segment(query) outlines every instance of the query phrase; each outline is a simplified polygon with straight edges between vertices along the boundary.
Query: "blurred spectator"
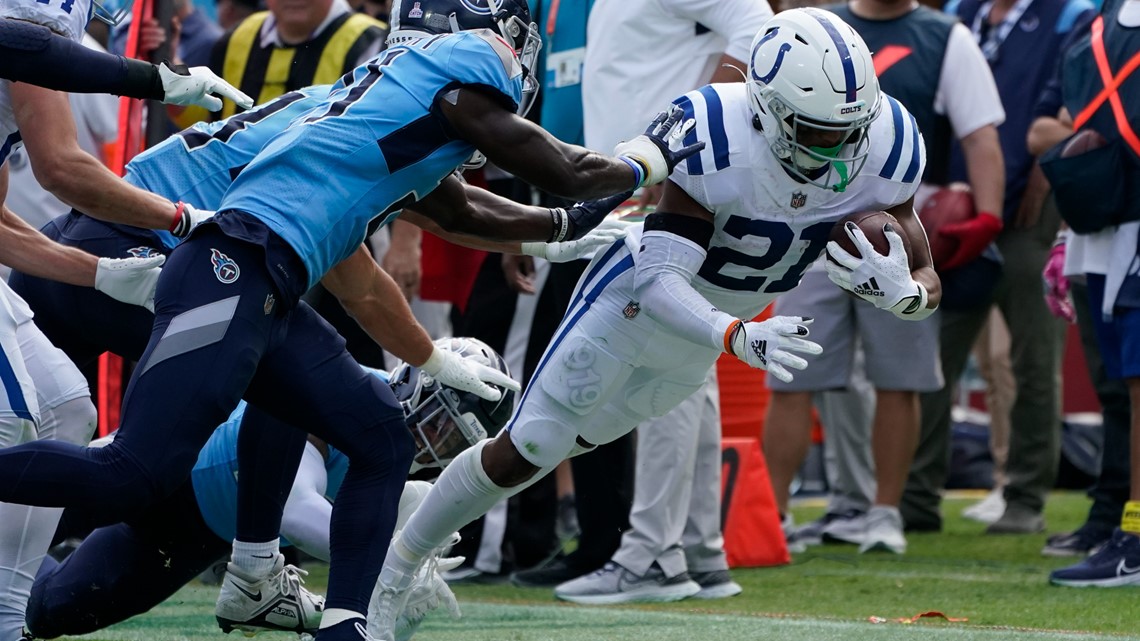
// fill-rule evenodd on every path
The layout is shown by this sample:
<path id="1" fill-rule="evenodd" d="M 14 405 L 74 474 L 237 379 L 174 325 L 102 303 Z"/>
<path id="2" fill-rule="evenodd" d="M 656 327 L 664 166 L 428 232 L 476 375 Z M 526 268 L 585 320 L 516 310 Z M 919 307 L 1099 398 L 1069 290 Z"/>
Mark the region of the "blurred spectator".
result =
<path id="1" fill-rule="evenodd" d="M 707 384 L 666 415 L 638 426 L 633 504 L 628 516 L 630 528 L 618 539 L 613 529 L 612 559 L 595 572 L 556 586 L 555 594 L 559 599 L 610 603 L 673 600 L 689 597 L 719 598 L 737 595 L 741 590 L 728 573 L 720 527 L 720 422 L 718 396 L 714 367 Z M 752 40 L 773 12 L 765 0 L 597 0 L 589 17 L 588 42 L 582 74 L 585 146 L 609 154 L 617 143 L 637 136 L 655 115 L 677 97 L 708 82 L 740 82 L 744 76 Z M 579 504 L 586 500 L 581 490 L 578 469 L 575 465 L 575 482 Z M 661 190 L 647 190 L 646 203 L 655 205 Z M 580 518 L 582 537 L 586 537 L 592 525 Z M 606 447 L 613 447 L 630 439 L 625 437 Z"/>
<path id="2" fill-rule="evenodd" d="M 1071 301 L 1081 340 L 1086 365 L 1101 407 L 1103 439 L 1100 473 L 1088 493 L 1093 502 L 1084 523 L 1074 531 L 1050 536 L 1041 554 L 1048 556 L 1084 556 L 1108 541 L 1120 519 L 1129 496 L 1130 480 L 1128 445 L 1130 426 L 1130 404 L 1128 387 L 1123 380 L 1109 376 L 1097 342 L 1095 314 L 1100 310 L 1090 307 L 1086 273 L 1103 274 L 1107 267 L 1103 261 L 1092 260 L 1098 253 L 1085 251 L 1091 239 L 1075 239 L 1073 252 L 1066 251 L 1066 239 L 1073 238 L 1068 230 L 1060 232 L 1044 273 L 1047 289 L 1047 302 L 1054 313 L 1063 314 L 1065 304 Z M 1029 151 L 1039 157 L 1073 133 L 1072 119 L 1062 103 L 1060 67 L 1038 102 L 1028 138 Z M 1088 34 L 1082 30 L 1075 30 L 1076 40 Z"/>
<path id="3" fill-rule="evenodd" d="M 1081 540 L 1102 537 L 1104 524 L 1119 525 L 1091 556 L 1077 565 L 1052 572 L 1051 583 L 1076 587 L 1091 586 L 1111 587 L 1140 583 L 1140 461 L 1140 353 L 1137 348 L 1140 331 L 1140 276 L 1134 267 L 1139 259 L 1140 213 L 1136 191 L 1140 181 L 1140 143 L 1134 130 L 1140 97 L 1140 77 L 1133 72 L 1140 55 L 1140 0 L 1108 0 L 1090 30 L 1066 52 L 1061 69 L 1061 111 L 1047 93 L 1028 141 L 1035 150 L 1050 149 L 1042 158 L 1054 187 L 1056 200 L 1066 221 L 1081 233 L 1069 234 L 1067 245 L 1057 246 L 1064 258 L 1064 274 L 1087 278 L 1088 321 L 1077 306 L 1078 320 L 1093 326 L 1100 349 L 1100 360 L 1093 351 L 1090 365 L 1100 361 L 1109 380 L 1123 380 L 1130 396 L 1130 447 L 1125 442 L 1119 393 L 1094 374 L 1099 389 L 1113 394 L 1105 405 L 1105 458 L 1088 521 L 1070 538 L 1079 539 L 1067 548 L 1079 555 Z M 1099 143 L 1070 158 L 1058 158 L 1069 128 L 1082 135 L 1099 134 Z M 1045 274 L 1050 297 L 1064 297 L 1063 287 L 1048 270 Z M 1123 486 L 1131 471 L 1126 494 Z M 1062 540 L 1049 542 L 1058 549 Z M 1118 523 L 1111 518 L 1120 509 Z"/>
<path id="4" fill-rule="evenodd" d="M 795 532 L 792 543 L 818 543 L 826 539 L 860 545 L 860 551 L 883 550 L 901 554 L 907 548 L 898 507 L 919 433 L 918 393 L 940 389 L 943 385 L 939 362 L 937 317 L 915 323 L 885 315 L 832 285 L 818 261 L 795 290 L 782 295 L 775 303 L 775 314 L 814 317 L 812 337 L 826 348 L 823 356 L 789 384 L 767 377 L 773 394 L 766 422 L 764 449 L 780 511 L 787 513 L 789 487 L 806 454 L 810 440 L 812 392 L 824 392 L 821 416 L 836 464 L 836 490 L 825 517 Z M 958 138 L 967 153 L 968 167 L 979 209 L 992 212 L 1001 207 L 1002 159 L 995 126 L 1004 116 L 992 75 L 968 30 L 953 18 L 909 0 L 857 0 L 830 8 L 860 34 L 872 51 L 881 89 L 901 102 L 917 121 L 926 146 L 927 164 L 915 203 L 917 210 L 936 188 L 947 185 L 951 138 Z M 960 246 L 962 252 L 980 252 L 995 236 L 996 214 L 984 214 L 959 232 L 966 239 Z M 862 349 L 863 370 L 874 390 L 874 398 L 863 398 L 854 392 L 830 392 L 848 386 L 857 349 Z M 874 407 L 872 422 L 867 422 L 867 407 Z M 875 470 L 863 467 L 871 459 Z M 870 489 L 874 496 L 860 495 Z"/>
<path id="5" fill-rule="evenodd" d="M 229 31 L 256 12 L 265 8 L 259 0 L 216 0 L 215 5 L 218 24 L 223 31 Z"/>
<path id="6" fill-rule="evenodd" d="M 345 0 L 267 0 L 269 10 L 252 14 L 216 43 L 212 52 L 210 66 L 214 72 L 255 99 L 255 104 L 262 104 L 287 92 L 316 84 L 330 84 L 383 48 L 388 25 L 365 15 L 352 12 Z M 238 107 L 227 100 L 219 117 L 226 117 L 235 113 Z"/>
<path id="7" fill-rule="evenodd" d="M 1010 360 L 1010 340 L 1009 331 L 999 310 L 993 308 L 980 332 L 972 351 L 979 373 L 986 383 L 985 402 L 989 417 L 989 448 L 993 464 L 993 487 L 983 499 L 963 510 L 963 517 L 987 524 L 997 521 L 1005 511 L 1004 488 L 1007 480 L 1005 465 L 1008 458 L 1009 442 L 1011 428 L 1009 418 L 1016 392 L 1016 385 Z"/>
<path id="8" fill-rule="evenodd" d="M 941 315 L 941 348 L 946 388 L 922 395 L 922 434 L 901 507 L 908 529 L 933 530 L 941 529 L 940 494 L 947 476 L 949 459 L 951 388 L 962 373 L 968 353 L 995 302 L 1010 329 L 1012 365 L 1018 388 L 1011 414 L 1011 432 L 1006 469 L 1008 480 L 1003 492 L 1006 506 L 1001 518 L 988 526 L 987 533 L 1034 533 L 1044 529 L 1042 511 L 1047 493 L 1052 488 L 1059 460 L 1060 420 L 1060 365 L 1064 328 L 1050 313 L 1039 293 L 1042 272 L 1060 221 L 1055 210 L 1044 206 L 1048 186 L 1025 144 L 1035 102 L 1057 65 L 1065 38 L 1077 23 L 1087 22 L 1094 8 L 1088 0 L 952 0 L 946 11 L 959 16 L 970 29 L 990 64 L 1006 113 L 1006 120 L 998 127 L 1006 169 L 1002 214 L 1004 226 L 995 244 L 1002 257 L 1001 276 L 986 272 L 986 258 L 977 259 L 943 275 L 944 290 L 960 289 L 969 293 L 967 301 L 951 305 L 944 299 Z M 989 283 L 995 283 L 992 295 L 985 295 Z M 957 165 L 952 172 L 960 176 L 963 170 Z"/>
<path id="9" fill-rule="evenodd" d="M 211 51 L 216 42 L 223 36 L 224 29 L 208 17 L 200 7 L 195 6 L 193 0 L 175 0 L 174 6 L 175 14 L 181 25 L 178 54 L 185 65 L 192 66 L 204 66 L 209 64 Z"/>

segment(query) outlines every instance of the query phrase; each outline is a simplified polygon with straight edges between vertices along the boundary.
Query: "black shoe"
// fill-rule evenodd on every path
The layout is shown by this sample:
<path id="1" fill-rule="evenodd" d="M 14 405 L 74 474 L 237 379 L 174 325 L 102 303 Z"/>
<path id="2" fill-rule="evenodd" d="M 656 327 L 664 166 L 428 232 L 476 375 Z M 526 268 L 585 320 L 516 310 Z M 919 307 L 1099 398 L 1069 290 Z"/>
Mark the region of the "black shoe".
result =
<path id="1" fill-rule="evenodd" d="M 1054 557 L 1063 557 L 1086 556 L 1094 553 L 1097 548 L 1110 540 L 1112 536 L 1114 528 L 1095 523 L 1086 523 L 1073 532 L 1050 536 L 1041 552 L 1043 556 Z"/>
<path id="2" fill-rule="evenodd" d="M 568 564 L 564 558 L 556 558 L 548 564 L 527 570 L 511 573 L 510 582 L 517 587 L 553 587 L 565 582 L 579 577 L 587 573 L 579 568 Z"/>

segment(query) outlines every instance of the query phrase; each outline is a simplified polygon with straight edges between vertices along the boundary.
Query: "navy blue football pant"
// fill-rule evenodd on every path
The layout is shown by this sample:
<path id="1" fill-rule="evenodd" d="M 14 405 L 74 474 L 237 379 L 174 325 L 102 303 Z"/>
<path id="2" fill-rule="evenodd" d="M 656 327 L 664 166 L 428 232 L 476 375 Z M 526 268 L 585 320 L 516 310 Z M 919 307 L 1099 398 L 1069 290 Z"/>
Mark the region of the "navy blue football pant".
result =
<path id="1" fill-rule="evenodd" d="M 35 637 L 45 639 L 93 632 L 148 611 L 164 601 L 199 574 L 228 554 L 230 545 L 212 532 L 203 520 L 190 482 L 185 482 L 169 497 L 127 522 L 97 529 L 88 535 L 80 546 L 60 564 L 47 556 L 41 566 L 32 589 L 26 613 L 26 626 Z M 68 510 L 64 517 L 65 524 L 74 511 Z"/>
<path id="2" fill-rule="evenodd" d="M 279 282 L 305 282 L 306 275 L 295 254 L 280 239 L 248 217 L 232 215 L 224 221 L 243 226 L 244 233 L 263 233 L 265 244 L 255 244 L 226 235 L 217 222 L 207 222 L 171 254 L 157 286 L 155 322 L 150 341 L 126 391 L 121 428 L 114 442 L 103 448 L 83 448 L 55 442 L 30 443 L 0 451 L 0 501 L 98 511 L 110 522 L 119 522 L 172 493 L 187 478 L 200 450 L 216 426 L 225 420 L 243 396 L 280 420 L 307 425 L 311 432 L 346 453 L 352 463 L 335 502 L 332 516 L 330 585 L 325 607 L 365 612 L 394 527 L 399 497 L 412 460 L 413 444 L 398 403 L 388 386 L 366 372 L 349 356 L 339 335 L 306 305 L 298 302 L 299 292 L 280 292 L 267 265 L 278 271 Z"/>
<path id="3" fill-rule="evenodd" d="M 91 365 L 103 352 L 110 352 L 130 361 L 140 361 L 147 346 L 154 323 L 154 315 L 143 307 L 120 302 L 94 289 L 38 278 L 14 270 L 9 279 L 10 286 L 27 301 L 35 314 L 35 322 L 48 338 L 81 368 Z M 239 474 L 250 480 L 239 488 L 236 538 L 249 542 L 263 542 L 278 538 L 282 512 L 304 449 L 306 434 L 249 405 L 243 420 L 239 443 Z M 50 221 L 40 230 L 48 237 L 64 245 L 78 248 L 99 257 L 120 258 L 170 252 L 152 233 L 120 225 L 112 225 L 73 210 Z"/>

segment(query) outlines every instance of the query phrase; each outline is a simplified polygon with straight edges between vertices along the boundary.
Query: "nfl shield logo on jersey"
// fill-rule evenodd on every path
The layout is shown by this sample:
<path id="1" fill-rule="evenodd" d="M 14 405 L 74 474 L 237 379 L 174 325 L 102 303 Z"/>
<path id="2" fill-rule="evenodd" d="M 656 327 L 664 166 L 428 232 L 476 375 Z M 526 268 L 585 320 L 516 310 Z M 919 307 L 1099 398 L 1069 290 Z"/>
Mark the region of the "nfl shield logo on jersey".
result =
<path id="1" fill-rule="evenodd" d="M 211 262 L 213 266 L 213 270 L 218 280 L 224 284 L 230 284 L 236 281 L 240 274 L 240 269 L 237 263 L 216 249 L 211 248 Z"/>
<path id="2" fill-rule="evenodd" d="M 414 2 L 413 7 L 409 10 L 408 17 L 412 19 L 420 18 L 424 15 L 419 2 Z"/>
<path id="3" fill-rule="evenodd" d="M 623 310 L 623 315 L 628 319 L 633 319 L 638 315 L 640 311 L 640 307 L 639 302 L 634 301 L 630 300 Z"/>
<path id="4" fill-rule="evenodd" d="M 790 202 L 790 206 L 797 209 L 803 207 L 806 203 L 806 195 L 804 192 L 797 190 L 792 194 Z"/>

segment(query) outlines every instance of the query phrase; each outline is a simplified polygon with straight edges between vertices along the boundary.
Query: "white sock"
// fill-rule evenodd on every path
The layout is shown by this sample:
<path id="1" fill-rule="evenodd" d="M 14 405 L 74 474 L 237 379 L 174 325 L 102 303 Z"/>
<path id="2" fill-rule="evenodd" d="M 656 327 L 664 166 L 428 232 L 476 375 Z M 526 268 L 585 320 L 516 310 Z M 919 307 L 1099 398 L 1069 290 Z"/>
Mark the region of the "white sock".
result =
<path id="1" fill-rule="evenodd" d="M 390 565 L 410 573 L 426 555 L 445 541 L 451 534 L 488 511 L 500 500 L 515 495 L 550 472 L 553 468 L 541 470 L 531 479 L 515 487 L 503 488 L 492 482 L 481 464 L 482 450 L 491 440 L 486 439 L 458 455 L 443 472 L 419 507 L 405 525 L 399 538 L 394 541 L 385 563 L 386 568 Z"/>
<path id="2" fill-rule="evenodd" d="M 0 503 L 0 641 L 13 641 L 20 638 L 24 623 L 27 604 L 35 576 L 49 547 L 63 510 L 59 508 L 46 508 Z"/>
<path id="3" fill-rule="evenodd" d="M 279 553 L 279 540 L 275 539 L 268 542 L 254 543 L 235 540 L 233 542 L 231 561 L 247 575 L 256 579 L 262 579 L 267 578 L 274 567 Z"/>
<path id="4" fill-rule="evenodd" d="M 365 619 L 364 615 L 356 612 L 344 609 L 328 609 L 323 612 L 320 624 L 318 629 L 323 629 L 331 627 L 342 622 L 354 619 Z"/>

